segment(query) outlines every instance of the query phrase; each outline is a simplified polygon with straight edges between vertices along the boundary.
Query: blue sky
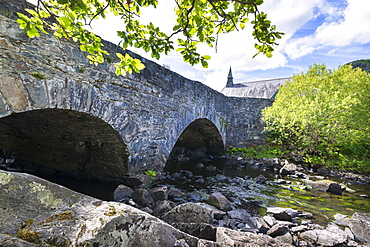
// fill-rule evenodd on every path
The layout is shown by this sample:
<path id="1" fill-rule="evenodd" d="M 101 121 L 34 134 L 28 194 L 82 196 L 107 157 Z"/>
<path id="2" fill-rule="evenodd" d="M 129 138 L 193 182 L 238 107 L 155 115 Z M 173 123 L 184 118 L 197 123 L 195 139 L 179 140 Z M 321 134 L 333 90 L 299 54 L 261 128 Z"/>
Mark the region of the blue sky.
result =
<path id="1" fill-rule="evenodd" d="M 249 27 L 242 31 L 220 36 L 218 44 L 218 53 L 213 49 L 206 47 L 201 48 L 201 53 L 210 55 L 212 59 L 209 63 L 209 68 L 205 69 L 200 66 L 191 66 L 183 62 L 181 56 L 174 52 L 162 57 L 159 61 L 152 58 L 142 50 L 130 49 L 160 64 L 169 65 L 172 70 L 190 79 L 199 81 L 217 90 L 221 90 L 226 84 L 229 67 L 233 68 L 234 83 L 265 79 L 289 77 L 295 74 L 306 71 L 313 63 L 325 63 L 327 67 L 332 69 L 354 60 L 370 58 L 370 3 L 366 0 L 265 0 L 260 9 L 266 12 L 271 21 L 276 25 L 278 30 L 285 33 L 282 40 L 278 41 L 279 45 L 276 49 L 272 58 L 266 58 L 260 55 L 253 59 L 251 58 L 255 53 L 253 40 L 251 36 L 251 28 Z M 157 9 L 143 9 L 140 20 L 144 23 L 151 22 L 170 32 L 174 23 L 173 9 L 175 0 L 160 0 Z M 103 38 L 118 44 L 119 40 L 115 35 L 115 31 L 119 30 L 119 20 L 112 17 L 102 21 L 94 21 L 92 30 Z"/>

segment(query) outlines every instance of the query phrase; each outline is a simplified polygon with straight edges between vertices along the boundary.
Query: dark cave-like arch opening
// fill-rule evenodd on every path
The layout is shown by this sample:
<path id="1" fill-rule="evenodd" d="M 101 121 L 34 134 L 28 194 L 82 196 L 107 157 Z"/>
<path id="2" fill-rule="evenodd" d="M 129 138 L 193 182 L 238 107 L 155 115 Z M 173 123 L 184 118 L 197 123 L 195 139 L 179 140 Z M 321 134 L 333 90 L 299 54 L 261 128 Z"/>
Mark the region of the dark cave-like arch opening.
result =
<path id="1" fill-rule="evenodd" d="M 224 152 L 224 144 L 221 136 L 217 128 L 213 123 L 213 122 L 205 118 L 201 118 L 194 121 L 187 126 L 178 139 L 173 148 L 166 163 L 165 170 L 172 172 L 176 170 L 184 168 L 184 166 L 189 166 L 189 159 L 199 160 L 203 158 L 207 158 L 217 156 Z"/>
<path id="2" fill-rule="evenodd" d="M 0 161 L 0 165 L 5 169 L 30 173 L 43 176 L 54 175 L 63 176 L 75 179 L 93 180 L 104 182 L 120 182 L 128 173 L 128 150 L 119 133 L 107 123 L 99 118 L 88 114 L 71 110 L 55 109 L 41 109 L 18 113 L 7 116 L 0 119 Z"/>

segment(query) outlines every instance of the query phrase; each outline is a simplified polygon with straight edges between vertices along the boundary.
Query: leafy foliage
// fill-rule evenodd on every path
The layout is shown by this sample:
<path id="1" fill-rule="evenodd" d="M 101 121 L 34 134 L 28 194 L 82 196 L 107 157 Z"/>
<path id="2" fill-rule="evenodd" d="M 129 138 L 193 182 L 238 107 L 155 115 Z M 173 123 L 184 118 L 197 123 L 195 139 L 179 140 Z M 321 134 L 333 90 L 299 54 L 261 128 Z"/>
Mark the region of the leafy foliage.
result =
<path id="1" fill-rule="evenodd" d="M 154 181 L 153 180 L 157 175 L 156 171 L 152 170 L 147 170 L 144 174 L 149 176 L 150 178 L 150 182 Z"/>
<path id="2" fill-rule="evenodd" d="M 370 171 L 370 99 L 369 95 L 370 89 L 370 75 L 360 69 L 354 69 L 349 65 L 345 65 L 336 70 L 328 70 L 325 65 L 314 64 L 307 72 L 295 76 L 280 88 L 275 101 L 272 106 L 263 110 L 263 118 L 266 124 L 266 129 L 270 135 L 270 141 L 289 150 L 297 150 L 309 163 L 327 164 L 347 168 L 354 168 L 364 171 Z"/>
<path id="3" fill-rule="evenodd" d="M 94 34 L 87 31 L 84 27 L 90 25 L 93 20 L 106 17 L 109 11 L 122 18 L 122 30 L 116 33 L 122 39 L 121 44 L 124 49 L 131 47 L 141 48 L 145 51 L 150 53 L 153 58 L 159 59 L 161 54 L 166 54 L 175 49 L 175 42 L 177 46 L 176 50 L 182 54 L 184 60 L 192 65 L 201 63 L 203 67 L 207 67 L 210 56 L 199 54 L 198 49 L 198 43 L 204 43 L 211 47 L 217 44 L 218 34 L 245 29 L 245 23 L 249 21 L 249 14 L 255 18 L 251 21 L 253 28 L 252 35 L 257 42 L 255 46 L 257 53 L 261 53 L 271 58 L 277 39 L 280 39 L 283 33 L 276 31 L 276 27 L 268 20 L 265 13 L 259 11 L 258 7 L 262 4 L 263 0 L 232 0 L 228 1 L 220 0 L 175 0 L 177 5 L 175 12 L 177 19 L 172 33 L 166 34 L 152 23 L 146 25 L 139 23 L 140 10 L 144 7 L 152 6 L 157 7 L 158 0 L 38 0 L 36 9 L 27 9 L 29 16 L 18 12 L 20 28 L 27 30 L 27 35 L 32 38 L 40 36 L 40 32 L 45 33 L 50 29 L 57 38 L 67 38 L 80 43 L 80 49 L 88 53 L 88 58 L 93 64 L 104 63 L 104 55 L 110 55 L 103 48 L 100 38 Z M 140 61 L 129 56 L 130 55 L 118 55 L 120 62 L 116 63 L 116 74 L 137 72 L 144 68 Z M 52 23 L 45 20 L 53 17 L 56 21 Z"/>

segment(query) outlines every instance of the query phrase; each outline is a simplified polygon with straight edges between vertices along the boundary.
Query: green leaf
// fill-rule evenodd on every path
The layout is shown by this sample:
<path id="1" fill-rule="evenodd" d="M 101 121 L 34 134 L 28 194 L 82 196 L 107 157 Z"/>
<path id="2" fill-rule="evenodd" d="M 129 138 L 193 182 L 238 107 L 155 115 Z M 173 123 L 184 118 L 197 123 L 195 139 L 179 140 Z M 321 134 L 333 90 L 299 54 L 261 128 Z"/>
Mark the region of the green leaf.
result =
<path id="1" fill-rule="evenodd" d="M 193 1 L 189 0 L 179 1 L 175 9 L 176 21 L 171 32 L 164 32 L 152 23 L 145 25 L 141 24 L 139 16 L 142 8 L 148 6 L 157 7 L 158 0 L 119 1 L 115 0 L 108 1 L 88 0 L 39 0 L 41 8 L 27 10 L 31 17 L 20 14 L 17 21 L 21 29 L 25 29 L 30 38 L 40 36 L 40 32 L 46 33 L 46 27 L 53 29 L 53 34 L 58 38 L 66 38 L 79 43 L 81 50 L 87 52 L 91 63 L 96 64 L 104 62 L 103 54 L 107 54 L 101 42 L 95 35 L 86 33 L 84 27 L 96 19 L 105 18 L 109 12 L 121 17 L 121 22 L 116 24 L 124 28 L 116 34 L 122 39 L 121 45 L 123 49 L 128 49 L 133 46 L 150 53 L 153 58 L 159 59 L 162 54 L 167 54 L 175 49 L 182 55 L 184 60 L 192 65 L 200 63 L 205 67 L 209 65 L 206 61 L 211 58 L 207 55 L 199 54 L 198 49 L 199 43 L 205 43 L 211 47 L 215 46 L 217 34 L 245 28 L 245 24 L 248 20 L 248 14 L 255 15 L 252 35 L 257 41 L 257 54 L 261 53 L 270 58 L 276 44 L 276 40 L 281 38 L 283 33 L 276 31 L 276 26 L 272 24 L 265 13 L 258 10 L 263 1 L 259 0 L 245 1 L 213 1 L 201 0 Z M 124 58 L 126 62 L 122 62 L 118 65 L 116 73 L 121 74 L 125 72 L 140 71 L 142 66 L 136 65 L 133 59 Z M 58 23 L 49 23 L 43 20 L 52 15 L 57 19 Z"/>

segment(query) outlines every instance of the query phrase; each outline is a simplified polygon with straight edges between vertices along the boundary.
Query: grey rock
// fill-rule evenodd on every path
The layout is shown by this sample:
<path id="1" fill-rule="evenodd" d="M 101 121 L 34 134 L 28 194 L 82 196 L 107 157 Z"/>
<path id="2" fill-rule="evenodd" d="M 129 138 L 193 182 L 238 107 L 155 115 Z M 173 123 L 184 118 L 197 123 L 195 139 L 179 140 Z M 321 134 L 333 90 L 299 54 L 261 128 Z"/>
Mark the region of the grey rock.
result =
<path id="1" fill-rule="evenodd" d="M 214 192 L 216 193 L 212 193 L 207 201 L 209 204 L 214 206 L 219 209 L 224 211 L 228 211 L 232 209 L 232 205 L 230 201 L 221 193 L 219 192 Z"/>
<path id="2" fill-rule="evenodd" d="M 171 199 L 180 198 L 184 198 L 186 195 L 187 194 L 183 192 L 176 188 L 170 188 L 168 194 L 168 198 Z"/>
<path id="3" fill-rule="evenodd" d="M 215 181 L 220 181 L 218 182 L 226 180 L 228 178 L 224 175 L 220 174 L 216 174 L 216 176 L 214 178 L 217 180 Z"/>
<path id="4" fill-rule="evenodd" d="M 275 237 L 280 236 L 285 234 L 289 231 L 289 227 L 287 225 L 283 224 L 279 224 L 281 223 L 277 224 L 276 224 L 270 228 L 267 232 L 268 235 L 272 237 Z"/>
<path id="5" fill-rule="evenodd" d="M 233 209 L 235 210 L 228 211 L 227 214 L 230 218 L 235 219 L 242 221 L 244 221 L 250 217 L 251 215 L 247 210 L 241 209 Z"/>
<path id="6" fill-rule="evenodd" d="M 175 205 L 173 202 L 166 200 L 162 200 L 164 201 L 157 201 L 155 204 L 153 211 L 153 215 L 158 216 L 160 216 L 165 213 L 169 211 L 176 206 Z"/>
<path id="7" fill-rule="evenodd" d="M 0 234 L 0 245 L 3 247 L 15 247 L 13 246 L 22 247 L 35 247 L 38 245 L 31 243 L 30 243 L 16 237 L 10 236 L 11 235 Z"/>
<path id="8" fill-rule="evenodd" d="M 261 174 L 255 178 L 255 182 L 258 184 L 263 184 L 267 182 L 265 181 L 269 180 L 264 176 Z"/>
<path id="9" fill-rule="evenodd" d="M 276 219 L 274 217 L 267 215 L 265 216 L 263 216 L 264 221 L 271 227 L 277 223 Z"/>
<path id="10" fill-rule="evenodd" d="M 349 226 L 355 237 L 359 241 L 367 243 L 370 242 L 370 217 L 370 213 L 354 213 L 351 218 L 349 222 Z"/>
<path id="11" fill-rule="evenodd" d="M 270 229 L 269 225 L 265 222 L 263 218 L 257 217 L 251 217 L 250 220 L 252 223 L 260 233 L 266 234 L 269 229 Z"/>
<path id="12" fill-rule="evenodd" d="M 288 175 L 292 174 L 297 170 L 297 166 L 296 165 L 292 163 L 287 163 L 289 164 L 285 164 L 280 170 L 279 173 L 282 175 Z"/>
<path id="13" fill-rule="evenodd" d="M 227 213 L 213 206 L 206 203 L 198 203 L 198 204 L 207 209 L 211 211 L 212 217 L 217 220 L 222 220 L 227 214 Z"/>
<path id="14" fill-rule="evenodd" d="M 339 234 L 331 231 L 325 230 L 314 229 L 314 230 L 305 231 L 299 235 L 301 239 L 302 239 L 306 242 L 311 246 L 333 246 L 340 245 L 346 243 L 347 239 L 346 235 L 344 234 Z"/>
<path id="15" fill-rule="evenodd" d="M 13 173 L 0 170 L 0 203 L 1 207 L 0 222 L 0 238 L 2 246 L 22 246 L 26 247 L 37 246 L 88 246 L 121 246 L 154 247 L 175 246 L 178 239 L 183 239 L 183 246 L 221 246 L 216 243 L 200 239 L 180 231 L 158 219 L 142 211 L 122 203 L 102 201 L 70 190 L 64 187 L 24 173 Z"/>
<path id="16" fill-rule="evenodd" d="M 360 246 L 357 242 L 350 240 L 349 242 L 348 240 L 347 246 L 350 247 L 355 247 Z M 365 245 L 360 245 L 363 246 Z"/>
<path id="17" fill-rule="evenodd" d="M 201 223 L 178 223 L 176 222 L 171 224 L 177 229 L 184 232 L 196 237 L 212 241 L 216 241 L 216 228 L 209 224 Z"/>
<path id="18" fill-rule="evenodd" d="M 143 207 L 145 208 L 141 208 L 141 210 L 149 214 L 153 214 L 153 210 L 152 209 L 148 207 Z"/>
<path id="19" fill-rule="evenodd" d="M 189 178 L 193 177 L 193 173 L 191 171 L 185 170 L 180 170 L 180 172 L 179 173 L 183 176 Z"/>
<path id="20" fill-rule="evenodd" d="M 149 192 L 150 194 L 154 200 L 154 201 L 158 201 L 167 200 L 168 198 L 168 188 L 166 186 L 163 186 L 159 187 L 155 187 L 150 189 Z"/>
<path id="21" fill-rule="evenodd" d="M 305 241 L 299 241 L 298 244 L 298 246 L 308 246 L 308 243 Z"/>
<path id="22" fill-rule="evenodd" d="M 331 193 L 341 195 L 342 193 L 345 189 L 345 187 L 343 187 L 339 184 L 333 181 L 329 180 L 322 180 L 314 181 L 307 179 L 306 179 L 301 180 L 314 188 L 315 188 Z"/>
<path id="23" fill-rule="evenodd" d="M 200 170 L 204 169 L 205 165 L 201 163 L 197 163 L 195 167 Z"/>
<path id="24" fill-rule="evenodd" d="M 209 196 L 205 194 L 198 191 L 195 191 L 190 193 L 189 192 L 188 196 L 191 201 L 195 202 L 199 202 L 205 200 L 209 198 Z"/>
<path id="25" fill-rule="evenodd" d="M 305 225 L 301 225 L 299 226 L 293 227 L 291 228 L 291 232 L 295 233 L 302 232 L 308 229 L 309 228 Z"/>
<path id="26" fill-rule="evenodd" d="M 212 165 L 209 165 L 205 167 L 205 171 L 211 174 L 217 172 L 217 168 L 216 167 Z"/>
<path id="27" fill-rule="evenodd" d="M 284 243 L 291 244 L 293 244 L 293 237 L 292 235 L 289 231 L 285 233 L 286 234 L 276 236 L 275 239 L 276 239 Z"/>
<path id="28" fill-rule="evenodd" d="M 131 176 L 127 178 L 126 185 L 132 188 L 146 187 L 144 188 L 146 188 L 150 186 L 150 178 L 148 175 L 142 174 L 138 174 L 136 175 L 131 175 Z"/>
<path id="29" fill-rule="evenodd" d="M 295 216 L 296 218 L 299 214 L 299 212 L 290 208 L 273 207 L 269 207 L 268 209 L 267 207 L 267 214 L 271 214 L 275 219 L 279 220 L 288 221 L 292 221 Z"/>
<path id="30" fill-rule="evenodd" d="M 347 236 L 348 239 L 351 240 L 355 240 L 355 236 L 354 235 L 350 229 L 351 228 L 346 227 L 344 231 Z"/>
<path id="31" fill-rule="evenodd" d="M 312 220 L 302 220 L 301 223 L 301 225 L 307 225 L 312 224 Z"/>
<path id="32" fill-rule="evenodd" d="M 246 232 L 242 232 L 229 229 L 221 227 L 217 227 L 216 236 L 216 241 L 223 246 L 227 246 L 250 247 L 256 246 L 261 247 L 283 247 L 294 246 L 287 243 L 283 243 L 278 240 L 272 238 L 268 236 L 258 235 L 252 233 Z"/>
<path id="33" fill-rule="evenodd" d="M 340 184 L 336 183 L 331 183 L 326 191 L 331 193 L 333 194 L 340 195 L 344 192 L 342 191 L 345 191 L 345 187 L 344 189 Z"/>
<path id="34" fill-rule="evenodd" d="M 113 194 L 113 200 L 119 202 L 121 202 L 125 200 L 126 199 L 131 198 L 132 195 L 134 191 L 129 187 L 125 185 L 119 185 L 115 190 Z"/>
<path id="35" fill-rule="evenodd" d="M 179 205 L 175 207 L 165 214 L 162 218 L 165 221 L 171 223 L 175 222 L 190 223 L 204 223 L 211 224 L 213 220 L 212 214 L 211 210 L 199 204 L 195 203 L 185 203 Z"/>
<path id="36" fill-rule="evenodd" d="M 137 189 L 133 192 L 132 197 L 132 198 L 136 204 L 137 203 L 140 206 L 146 207 L 147 206 L 151 206 L 154 202 L 154 201 L 152 197 L 149 192 L 145 189 Z"/>

